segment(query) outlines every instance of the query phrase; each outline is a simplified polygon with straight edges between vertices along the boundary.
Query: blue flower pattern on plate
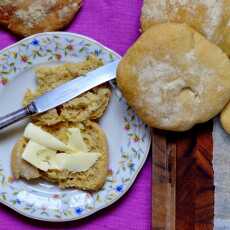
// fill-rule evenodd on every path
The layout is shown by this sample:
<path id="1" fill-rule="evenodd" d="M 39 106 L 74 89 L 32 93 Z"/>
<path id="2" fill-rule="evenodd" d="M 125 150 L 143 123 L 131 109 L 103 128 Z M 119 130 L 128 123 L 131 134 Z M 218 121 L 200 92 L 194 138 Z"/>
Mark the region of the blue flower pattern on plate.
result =
<path id="1" fill-rule="evenodd" d="M 83 211 L 83 209 L 79 207 L 75 209 L 75 211 L 77 215 L 81 215 L 81 214 Z"/>
<path id="2" fill-rule="evenodd" d="M 39 45 L 39 41 L 37 39 L 33 39 L 31 43 L 32 45 L 37 46 Z"/>
<path id="3" fill-rule="evenodd" d="M 122 192 L 123 190 L 123 185 L 121 184 L 122 185 L 117 185 L 116 188 L 117 193 L 118 192 Z"/>

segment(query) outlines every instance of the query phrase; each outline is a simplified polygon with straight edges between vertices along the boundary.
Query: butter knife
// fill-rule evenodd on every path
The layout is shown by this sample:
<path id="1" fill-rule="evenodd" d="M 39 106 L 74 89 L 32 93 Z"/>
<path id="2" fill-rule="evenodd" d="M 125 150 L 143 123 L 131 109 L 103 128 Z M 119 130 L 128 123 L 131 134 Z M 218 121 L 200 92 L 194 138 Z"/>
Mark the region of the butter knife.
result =
<path id="1" fill-rule="evenodd" d="M 95 70 L 89 72 L 85 75 L 74 79 L 48 92 L 43 95 L 38 97 L 27 106 L 16 111 L 6 115 L 0 118 L 0 129 L 8 126 L 26 117 L 41 113 L 56 107 L 64 103 L 97 86 L 113 79 L 116 77 L 116 71 L 119 61 L 115 61 L 108 64 L 98 68 Z"/>

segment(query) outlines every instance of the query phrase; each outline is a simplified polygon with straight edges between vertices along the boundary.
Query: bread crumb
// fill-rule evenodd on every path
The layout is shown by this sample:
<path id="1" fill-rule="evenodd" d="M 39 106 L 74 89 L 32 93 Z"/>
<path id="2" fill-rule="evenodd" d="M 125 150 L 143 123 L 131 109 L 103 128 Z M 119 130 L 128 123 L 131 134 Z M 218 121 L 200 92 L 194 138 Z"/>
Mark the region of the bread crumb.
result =
<path id="1" fill-rule="evenodd" d="M 38 125 L 49 125 L 47 126 L 55 125 L 61 122 L 82 122 L 89 119 L 95 120 L 101 117 L 105 110 L 108 104 L 111 95 L 111 91 L 106 85 L 102 85 L 82 94 L 68 102 L 56 108 L 52 109 L 45 113 L 40 114 L 32 117 L 32 121 Z M 35 93 L 30 90 L 27 91 L 24 97 L 23 105 L 25 106 L 29 104 L 33 99 L 54 88 L 66 82 L 86 73 L 91 70 L 95 69 L 103 64 L 102 60 L 97 58 L 96 56 L 89 56 L 85 61 L 78 63 L 68 63 L 56 66 L 51 67 L 47 67 L 43 66 L 36 69 L 37 86 Z"/>

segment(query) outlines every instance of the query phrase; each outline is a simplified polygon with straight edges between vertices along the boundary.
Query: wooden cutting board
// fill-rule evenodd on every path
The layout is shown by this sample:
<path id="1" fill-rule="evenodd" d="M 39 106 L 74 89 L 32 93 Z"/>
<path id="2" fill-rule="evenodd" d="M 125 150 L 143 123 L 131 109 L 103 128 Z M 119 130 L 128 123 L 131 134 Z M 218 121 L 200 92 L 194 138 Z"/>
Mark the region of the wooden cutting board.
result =
<path id="1" fill-rule="evenodd" d="M 213 229 L 214 205 L 214 194 L 213 173 L 212 162 L 213 152 L 212 129 L 213 125 L 211 121 L 207 123 L 197 126 L 191 130 L 183 133 L 165 132 L 158 130 L 152 130 L 152 161 L 153 166 L 152 175 L 152 229 L 157 230 L 206 230 Z"/>

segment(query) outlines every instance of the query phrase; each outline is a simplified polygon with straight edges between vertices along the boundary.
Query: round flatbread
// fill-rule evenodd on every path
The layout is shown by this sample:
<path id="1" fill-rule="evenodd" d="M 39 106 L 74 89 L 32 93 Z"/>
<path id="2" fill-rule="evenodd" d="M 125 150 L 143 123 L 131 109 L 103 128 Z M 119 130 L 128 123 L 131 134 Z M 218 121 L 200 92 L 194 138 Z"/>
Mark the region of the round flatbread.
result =
<path id="1" fill-rule="evenodd" d="M 185 24 L 166 23 L 157 25 L 152 27 L 144 33 L 128 51 L 124 56 L 118 67 L 117 76 L 118 85 L 128 102 L 142 119 L 148 124 L 153 127 L 167 130 L 182 131 L 189 129 L 196 124 L 204 122 L 210 119 L 220 112 L 230 98 L 230 63 L 226 54 L 219 48 L 210 42 L 197 32 Z"/>
<path id="2" fill-rule="evenodd" d="M 219 46 L 230 56 L 230 0 L 198 0 L 194 1 L 188 0 L 144 0 L 142 11 L 141 22 L 142 26 L 142 30 L 145 31 L 153 25 L 161 23 L 171 22 L 182 23 L 186 23 L 198 31 L 211 41 Z"/>
<path id="3" fill-rule="evenodd" d="M 70 123 L 66 122 L 53 126 L 45 127 L 41 127 L 65 143 L 68 141 L 67 129 L 76 127 L 80 129 L 83 138 L 86 144 L 90 151 L 94 151 L 102 153 L 100 157 L 95 164 L 86 171 L 82 172 L 72 172 L 64 170 L 62 171 L 54 170 L 50 170 L 46 172 L 39 170 L 22 159 L 22 154 L 28 142 L 28 141 L 25 137 L 21 137 L 14 147 L 12 151 L 11 162 L 11 166 L 13 174 L 15 179 L 23 178 L 27 180 L 42 178 L 48 181 L 56 183 L 62 188 L 76 188 L 84 190 L 92 191 L 96 191 L 100 189 L 104 184 L 107 176 L 108 170 L 108 153 L 107 140 L 104 132 L 100 126 L 96 122 L 89 121 L 82 123 Z"/>
<path id="4" fill-rule="evenodd" d="M 220 118 L 220 119 L 222 126 L 226 132 L 230 134 L 230 103 L 228 103 L 221 113 Z"/>
<path id="5" fill-rule="evenodd" d="M 37 33 L 47 31 L 51 31 L 60 30 L 68 24 L 70 23 L 76 13 L 80 8 L 81 4 L 81 0 L 48 0 L 44 1 L 38 0 L 0 0 L 0 24 L 6 27 L 13 32 L 17 34 L 22 36 L 26 36 Z"/>

